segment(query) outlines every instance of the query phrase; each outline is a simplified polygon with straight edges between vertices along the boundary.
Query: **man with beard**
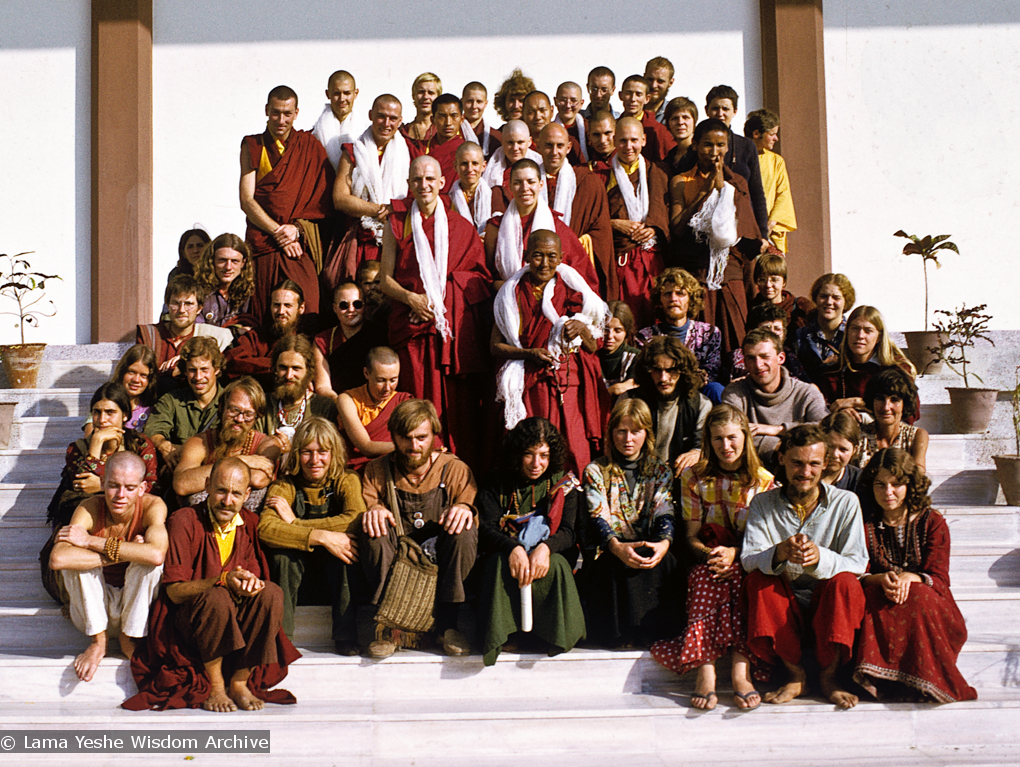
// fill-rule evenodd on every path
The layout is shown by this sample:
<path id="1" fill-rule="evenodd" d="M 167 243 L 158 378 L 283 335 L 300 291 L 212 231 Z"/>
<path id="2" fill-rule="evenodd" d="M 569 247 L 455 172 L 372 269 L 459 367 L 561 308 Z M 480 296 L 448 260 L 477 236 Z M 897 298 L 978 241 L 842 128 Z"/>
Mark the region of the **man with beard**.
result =
<path id="1" fill-rule="evenodd" d="M 826 433 L 816 424 L 799 425 L 783 435 L 779 453 L 784 475 L 783 487 L 756 495 L 750 504 L 740 560 L 748 574 L 744 581 L 747 603 L 747 644 L 752 653 L 767 664 L 783 663 L 789 673 L 789 681 L 778 690 L 764 694 L 764 701 L 782 705 L 806 692 L 807 681 L 802 662 L 802 647 L 813 635 L 823 695 L 840 708 L 852 708 L 859 698 L 841 688 L 837 679 L 839 665 L 851 659 L 856 632 L 864 618 L 865 598 L 858 579 L 865 571 L 869 560 L 857 495 L 820 482 L 827 455 Z"/>
<path id="2" fill-rule="evenodd" d="M 147 493 L 145 462 L 133 452 L 121 451 L 110 457 L 106 464 L 103 481 L 103 494 L 86 499 L 75 510 L 69 525 L 59 530 L 48 563 L 53 571 L 63 571 L 63 580 L 70 599 L 70 617 L 75 626 L 91 639 L 89 647 L 74 660 L 74 667 L 79 679 L 90 682 L 107 649 L 109 629 L 120 625 L 119 645 L 128 660 L 133 656 L 139 638 L 145 636 L 149 608 L 157 593 L 167 548 L 165 503 Z"/>
<path id="3" fill-rule="evenodd" d="M 257 537 L 258 516 L 242 507 L 250 493 L 249 468 L 241 459 L 228 457 L 217 460 L 205 482 L 209 503 L 176 511 L 168 523 L 169 548 L 163 571 L 163 589 L 151 612 L 148 641 L 140 645 L 132 661 L 132 670 L 139 692 L 122 705 L 129 710 L 156 710 L 199 706 L 214 712 L 262 710 L 264 702 L 295 703 L 295 698 L 285 690 L 268 690 L 286 677 L 286 666 L 301 656 L 282 632 L 283 594 L 279 586 L 268 581 L 269 569 Z"/>
<path id="4" fill-rule="evenodd" d="M 672 469 L 675 477 L 679 477 L 683 470 L 697 463 L 701 455 L 703 429 L 706 418 L 712 406 L 710 400 L 700 393 L 701 377 L 696 358 L 680 339 L 669 336 L 655 336 L 645 344 L 636 362 L 638 388 L 629 393 L 645 401 L 651 411 L 657 456 Z"/>
<path id="5" fill-rule="evenodd" d="M 275 473 L 275 464 L 281 453 L 279 441 L 253 429 L 255 421 L 265 415 L 266 403 L 262 389 L 254 379 L 244 376 L 225 387 L 219 408 L 220 425 L 217 430 L 210 429 L 191 438 L 184 444 L 180 460 L 174 473 L 173 487 L 178 496 L 188 498 L 189 504 L 194 505 L 204 500 L 203 492 L 214 464 L 223 457 L 237 457 L 249 468 L 252 490 L 262 491 L 246 496 L 247 508 L 256 509 Z"/>
<path id="6" fill-rule="evenodd" d="M 486 265 L 485 252 L 472 224 L 446 207 L 439 194 L 444 182 L 438 161 L 424 155 L 411 162 L 409 181 L 412 199 L 396 203 L 384 237 L 382 257 L 382 291 L 394 302 L 389 321 L 388 340 L 401 359 L 401 388 L 418 398 L 430 400 L 436 407 L 451 449 L 477 460 L 481 405 L 484 388 L 481 375 L 487 368 L 488 319 L 492 292 L 492 276 Z"/>
<path id="7" fill-rule="evenodd" d="M 296 429 L 306 418 L 317 416 L 336 423 L 337 409 L 334 398 L 314 393 L 311 384 L 315 368 L 313 346 L 305 335 L 296 334 L 281 338 L 274 346 L 272 352 L 272 365 L 275 376 L 275 387 L 268 399 L 267 422 L 267 434 L 276 436 L 283 452 L 287 452 Z"/>
<path id="8" fill-rule="evenodd" d="M 240 207 L 248 219 L 245 240 L 251 249 L 254 264 L 255 284 L 251 307 L 254 316 L 261 318 L 265 313 L 272 286 L 284 279 L 290 279 L 300 285 L 313 313 L 317 313 L 319 302 L 318 268 L 322 262 L 322 249 L 317 222 L 333 215 L 330 193 L 334 182 L 334 170 L 322 145 L 310 132 L 294 129 L 293 124 L 298 115 L 298 97 L 288 86 L 278 86 L 269 93 L 266 106 L 267 126 L 263 133 L 243 138 L 240 155 Z"/>
<path id="9" fill-rule="evenodd" d="M 665 125 L 664 113 L 669 89 L 674 81 L 674 68 L 671 62 L 663 56 L 657 56 L 645 63 L 644 77 L 648 83 L 648 100 L 645 110 L 652 115 L 661 123 Z"/>
<path id="10" fill-rule="evenodd" d="M 342 392 L 337 399 L 340 428 L 345 440 L 348 468 L 360 472 L 370 459 L 392 453 L 395 448 L 388 427 L 389 416 L 396 407 L 412 397 L 405 391 L 398 391 L 400 372 L 400 358 L 391 348 L 382 346 L 371 349 L 365 361 L 364 372 L 366 383 L 362 386 Z"/>
<path id="11" fill-rule="evenodd" d="M 470 651 L 469 643 L 457 627 L 460 607 L 466 599 L 465 582 L 475 561 L 477 548 L 476 510 L 473 506 L 477 489 L 471 469 L 452 453 L 436 450 L 435 439 L 441 426 L 433 404 L 423 400 L 409 400 L 396 407 L 387 423 L 396 448 L 394 453 L 371 460 L 365 468 L 363 493 L 367 510 L 362 517 L 362 528 L 358 543 L 358 554 L 363 566 L 372 605 L 378 605 L 387 585 L 387 576 L 397 553 L 396 513 L 400 515 L 403 531 L 426 549 L 434 551 L 439 570 L 435 609 L 435 633 L 445 653 L 452 656 L 467 655 Z M 370 658 L 386 658 L 398 649 L 393 634 L 380 626 L 376 639 L 366 649 Z M 391 498 L 396 498 L 397 508 L 391 508 Z"/>
<path id="12" fill-rule="evenodd" d="M 600 294 L 608 300 L 616 300 L 619 296 L 619 287 L 616 277 L 616 268 L 613 262 L 613 237 L 605 185 L 583 165 L 574 166 L 568 165 L 569 138 L 566 128 L 557 123 L 549 123 L 537 137 L 538 149 L 543 159 L 542 172 L 544 193 L 552 210 L 562 215 L 564 221 L 576 235 L 598 271 Z"/>
<path id="13" fill-rule="evenodd" d="M 305 296 L 300 286 L 291 280 L 285 280 L 273 287 L 271 297 L 269 317 L 272 321 L 261 329 L 253 329 L 239 338 L 235 346 L 226 353 L 226 369 L 229 375 L 252 375 L 268 384 L 272 381 L 272 369 L 271 348 L 282 337 L 295 334 L 300 320 L 305 311 Z"/>
<path id="14" fill-rule="evenodd" d="M 136 331 L 136 343 L 143 344 L 154 350 L 159 370 L 159 384 L 161 391 L 180 387 L 181 371 L 178 365 L 180 358 L 180 349 L 190 338 L 206 336 L 214 339 L 222 352 L 234 341 L 231 330 L 208 323 L 196 323 L 200 306 L 197 298 L 199 289 L 192 275 L 178 274 L 170 280 L 165 291 L 164 301 L 169 311 L 169 319 L 152 325 L 138 325 Z M 176 377 L 176 384 L 170 381 Z"/>
<path id="15" fill-rule="evenodd" d="M 176 468 L 185 442 L 198 433 L 214 427 L 218 420 L 219 404 L 222 390 L 217 381 L 224 364 L 224 359 L 215 340 L 206 336 L 189 339 L 181 348 L 180 357 L 187 388 L 167 393 L 157 401 L 145 425 L 145 434 L 150 438 L 171 471 Z"/>

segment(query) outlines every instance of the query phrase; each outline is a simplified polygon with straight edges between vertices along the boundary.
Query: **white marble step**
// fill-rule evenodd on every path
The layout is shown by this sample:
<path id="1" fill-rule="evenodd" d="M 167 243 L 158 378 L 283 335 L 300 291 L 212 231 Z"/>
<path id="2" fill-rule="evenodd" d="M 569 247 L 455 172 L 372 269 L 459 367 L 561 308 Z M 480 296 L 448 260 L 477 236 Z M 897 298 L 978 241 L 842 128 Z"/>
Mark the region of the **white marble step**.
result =
<path id="1" fill-rule="evenodd" d="M 69 416 L 30 416 L 14 419 L 12 433 L 9 449 L 20 449 L 27 450 L 42 447 L 64 447 L 82 436 L 82 428 L 85 422 L 85 417 Z"/>
<path id="2" fill-rule="evenodd" d="M 53 488 L 57 486 L 65 461 L 67 445 L 62 446 L 42 447 L 27 450 L 17 449 L 0 450 L 0 481 L 7 483 L 26 483 L 48 478 Z"/>
<path id="3" fill-rule="evenodd" d="M 87 416 L 89 411 L 89 403 L 95 386 L 86 391 L 77 388 L 21 389 L 0 389 L 0 403 L 11 403 L 15 404 L 14 417 L 38 417 Z"/>

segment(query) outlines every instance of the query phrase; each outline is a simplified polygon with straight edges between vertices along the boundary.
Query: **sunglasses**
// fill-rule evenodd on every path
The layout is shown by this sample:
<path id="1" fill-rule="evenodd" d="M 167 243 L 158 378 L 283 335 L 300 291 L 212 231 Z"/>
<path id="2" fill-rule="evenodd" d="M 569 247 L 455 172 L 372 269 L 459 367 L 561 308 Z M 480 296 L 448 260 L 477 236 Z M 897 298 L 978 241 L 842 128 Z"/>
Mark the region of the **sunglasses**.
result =
<path id="1" fill-rule="evenodd" d="M 334 305 L 342 311 L 345 311 L 352 307 L 356 310 L 362 309 L 364 305 L 363 301 L 359 300 L 354 300 L 353 302 L 343 301 L 335 302 Z"/>

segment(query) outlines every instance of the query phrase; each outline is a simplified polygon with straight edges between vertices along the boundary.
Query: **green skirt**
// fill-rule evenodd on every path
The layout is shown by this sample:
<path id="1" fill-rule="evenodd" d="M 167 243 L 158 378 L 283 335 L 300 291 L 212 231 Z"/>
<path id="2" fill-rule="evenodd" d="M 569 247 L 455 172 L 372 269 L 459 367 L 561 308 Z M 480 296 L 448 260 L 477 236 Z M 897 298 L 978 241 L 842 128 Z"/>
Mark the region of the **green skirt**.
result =
<path id="1" fill-rule="evenodd" d="M 551 645 L 549 656 L 568 651 L 585 636 L 584 616 L 571 567 L 561 554 L 551 554 L 548 575 L 532 583 L 533 627 L 531 633 Z M 479 610 L 479 629 L 482 634 L 483 661 L 486 666 L 493 665 L 511 634 L 520 631 L 520 589 L 517 581 L 510 573 L 507 554 L 489 554 L 482 563 L 481 579 L 478 584 Z"/>

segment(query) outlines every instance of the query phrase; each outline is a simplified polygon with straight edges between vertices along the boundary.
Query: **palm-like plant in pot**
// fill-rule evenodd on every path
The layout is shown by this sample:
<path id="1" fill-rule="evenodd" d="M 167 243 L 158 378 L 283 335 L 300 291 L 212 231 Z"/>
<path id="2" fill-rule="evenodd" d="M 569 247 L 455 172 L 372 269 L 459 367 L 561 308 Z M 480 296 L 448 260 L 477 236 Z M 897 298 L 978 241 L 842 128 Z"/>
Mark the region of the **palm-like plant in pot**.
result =
<path id="1" fill-rule="evenodd" d="M 25 343 L 25 325 L 37 327 L 40 317 L 53 317 L 57 310 L 52 301 L 45 298 L 46 280 L 62 279 L 58 276 L 34 271 L 26 257 L 32 252 L 24 252 L 13 255 L 0 254 L 0 296 L 14 303 L 17 310 L 0 313 L 18 318 L 14 326 L 20 330 L 21 343 L 0 346 L 0 353 L 9 384 L 14 388 L 35 388 L 46 343 Z M 46 311 L 46 303 L 52 311 Z"/>
<path id="2" fill-rule="evenodd" d="M 949 240 L 950 235 L 927 235 L 923 237 L 908 234 L 900 229 L 893 236 L 910 240 L 902 249 L 903 256 L 918 255 L 922 259 L 925 295 L 924 330 L 904 332 L 907 348 L 906 353 L 920 375 L 930 374 L 934 375 L 941 371 L 942 363 L 929 350 L 939 343 L 937 332 L 929 329 L 929 293 L 927 268 L 931 262 L 937 269 L 941 267 L 938 259 L 940 251 L 950 250 L 959 254 L 957 246 Z"/>
<path id="3" fill-rule="evenodd" d="M 971 377 L 984 384 L 980 376 L 967 368 L 972 364 L 967 358 L 967 350 L 973 348 L 978 341 L 985 341 L 994 346 L 994 342 L 988 335 L 988 326 L 991 316 L 984 313 L 987 307 L 986 303 L 971 308 L 962 303 L 959 309 L 950 310 L 937 310 L 935 314 L 943 316 L 934 322 L 934 329 L 940 335 L 936 345 L 929 347 L 929 351 L 950 370 L 963 378 L 964 387 L 946 387 L 949 393 L 953 417 L 959 433 L 977 433 L 986 431 L 999 389 L 970 387 L 969 382 Z"/>

